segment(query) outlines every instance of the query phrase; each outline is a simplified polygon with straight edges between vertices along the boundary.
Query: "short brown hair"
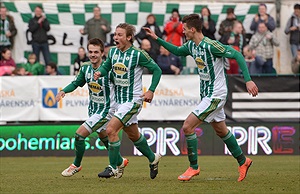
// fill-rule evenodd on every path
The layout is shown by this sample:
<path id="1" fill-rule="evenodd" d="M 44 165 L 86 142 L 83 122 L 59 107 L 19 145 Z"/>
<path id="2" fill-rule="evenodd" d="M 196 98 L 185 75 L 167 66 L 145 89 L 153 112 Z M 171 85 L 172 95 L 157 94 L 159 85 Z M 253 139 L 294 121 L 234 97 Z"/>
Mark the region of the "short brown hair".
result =
<path id="1" fill-rule="evenodd" d="M 186 23 L 187 27 L 190 28 L 194 27 L 195 28 L 197 32 L 201 32 L 202 30 L 202 22 L 199 15 L 197 14 L 192 14 L 184 16 L 183 21 L 182 19 L 182 23 Z"/>
<path id="2" fill-rule="evenodd" d="M 104 44 L 102 40 L 98 38 L 93 38 L 89 40 L 87 46 L 87 50 L 89 50 L 89 45 L 93 45 L 100 46 L 100 51 L 103 52 L 104 52 Z"/>
<path id="3" fill-rule="evenodd" d="M 120 28 L 125 29 L 126 33 L 126 37 L 131 36 L 130 42 L 133 44 L 134 40 L 134 38 L 136 30 L 134 26 L 130 24 L 126 23 L 121 23 L 115 28 Z"/>

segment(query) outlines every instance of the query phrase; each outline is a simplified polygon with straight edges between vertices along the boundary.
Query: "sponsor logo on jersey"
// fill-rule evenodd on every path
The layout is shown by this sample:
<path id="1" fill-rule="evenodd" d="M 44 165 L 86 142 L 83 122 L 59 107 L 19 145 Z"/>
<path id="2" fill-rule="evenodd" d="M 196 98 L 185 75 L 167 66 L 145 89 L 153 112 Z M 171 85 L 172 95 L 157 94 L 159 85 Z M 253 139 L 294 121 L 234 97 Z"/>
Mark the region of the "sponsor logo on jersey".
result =
<path id="1" fill-rule="evenodd" d="M 103 104 L 105 103 L 105 99 L 104 96 L 99 96 L 91 95 L 91 96 L 90 100 L 96 103 Z"/>
<path id="2" fill-rule="evenodd" d="M 197 65 L 197 67 L 201 70 L 203 70 L 206 66 L 204 62 L 200 57 L 196 57 L 195 61 Z"/>
<path id="3" fill-rule="evenodd" d="M 126 66 L 124 65 L 126 64 L 120 63 L 115 63 L 113 66 L 113 72 L 117 74 L 118 75 L 122 75 L 126 74 L 128 70 Z"/>
<path id="4" fill-rule="evenodd" d="M 205 73 L 199 72 L 200 79 L 205 81 L 209 81 L 210 79 L 210 75 L 207 73 Z"/>
<path id="5" fill-rule="evenodd" d="M 113 56 L 115 57 L 112 59 L 117 60 L 118 56 L 117 54 Z"/>
<path id="6" fill-rule="evenodd" d="M 90 90 L 94 93 L 100 93 L 102 91 L 102 87 L 99 83 L 95 82 L 92 82 L 88 83 L 88 86 Z"/>
<path id="7" fill-rule="evenodd" d="M 118 85 L 124 87 L 128 87 L 129 85 L 129 80 L 127 79 L 115 78 L 115 85 Z"/>
<path id="8" fill-rule="evenodd" d="M 128 61 L 130 59 L 127 55 L 126 60 Z"/>

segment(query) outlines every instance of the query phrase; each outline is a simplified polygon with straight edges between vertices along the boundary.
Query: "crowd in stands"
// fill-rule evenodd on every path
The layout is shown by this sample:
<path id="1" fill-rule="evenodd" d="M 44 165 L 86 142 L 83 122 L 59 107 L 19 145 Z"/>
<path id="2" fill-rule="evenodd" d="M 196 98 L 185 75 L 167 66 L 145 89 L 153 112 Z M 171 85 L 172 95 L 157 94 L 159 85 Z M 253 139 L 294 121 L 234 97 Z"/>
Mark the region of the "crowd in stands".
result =
<path id="1" fill-rule="evenodd" d="M 275 21 L 273 17 L 267 13 L 267 7 L 265 3 L 258 6 L 258 12 L 254 17 L 249 28 L 253 31 L 253 34 L 246 34 L 242 22 L 238 20 L 234 12 L 234 8 L 230 7 L 227 10 L 226 17 L 221 23 L 217 32 L 221 37 L 217 40 L 225 45 L 229 45 L 244 55 L 250 74 L 277 74 L 273 64 L 274 47 L 279 46 L 279 42 L 277 38 L 273 33 L 276 27 Z M 11 54 L 14 44 L 14 38 L 17 34 L 17 30 L 14 22 L 14 18 L 7 13 L 7 9 L 1 4 L 0 13 L 1 18 L 0 39 L 0 76 L 7 75 L 61 75 L 57 65 L 51 59 L 47 33 L 51 28 L 49 22 L 43 13 L 43 8 L 37 4 L 34 10 L 34 17 L 29 20 L 28 29 L 31 33 L 32 37 L 30 44 L 32 45 L 32 53 L 28 55 L 27 63 L 17 66 Z M 141 49 L 145 50 L 161 68 L 164 74 L 169 74 L 180 75 L 183 68 L 182 59 L 170 53 L 162 47 L 160 47 L 156 41 L 146 35 L 142 27 L 135 37 Z M 171 17 L 165 23 L 162 31 L 156 22 L 156 18 L 154 14 L 148 14 L 144 27 L 148 27 L 154 31 L 158 36 L 175 45 L 180 46 L 184 44 L 186 40 L 183 32 L 183 25 L 181 21 L 181 17 L 178 9 L 174 8 L 171 13 Z M 87 35 L 88 39 L 95 38 L 100 38 L 105 44 L 105 54 L 103 58 L 105 61 L 109 49 L 113 44 L 112 37 L 109 43 L 106 37 L 111 31 L 111 27 L 108 21 L 101 16 L 101 8 L 97 6 L 93 9 L 94 16 L 85 22 L 84 28 L 79 30 L 80 35 Z M 292 55 L 291 68 L 293 73 L 299 73 L 300 33 L 300 4 L 295 4 L 293 13 L 287 23 L 284 31 L 289 37 Z M 200 13 L 203 26 L 202 33 L 207 37 L 216 41 L 216 22 L 212 19 L 210 11 L 208 7 L 203 7 Z M 71 74 L 76 76 L 83 62 L 89 61 L 84 47 L 80 47 L 76 58 L 72 63 L 70 70 Z M 228 59 L 227 74 L 240 74 L 239 66 L 235 60 Z M 45 64 L 41 63 L 40 52 L 42 52 Z M 144 74 L 148 73 L 145 69 Z"/>

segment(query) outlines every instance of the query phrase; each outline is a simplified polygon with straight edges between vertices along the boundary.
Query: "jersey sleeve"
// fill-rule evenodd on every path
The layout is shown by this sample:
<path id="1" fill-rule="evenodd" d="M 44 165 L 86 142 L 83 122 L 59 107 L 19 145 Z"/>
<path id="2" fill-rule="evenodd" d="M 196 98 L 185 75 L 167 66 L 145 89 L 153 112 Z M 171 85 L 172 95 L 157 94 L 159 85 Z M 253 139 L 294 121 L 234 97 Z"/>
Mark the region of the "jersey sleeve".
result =
<path id="1" fill-rule="evenodd" d="M 187 45 L 188 43 L 188 42 L 183 45 L 179 47 L 176 46 L 168 42 L 167 42 L 160 38 L 157 39 L 158 44 L 162 45 L 164 47 L 168 50 L 175 55 L 180 56 L 186 56 L 190 55 L 190 52 Z"/>
<path id="2" fill-rule="evenodd" d="M 211 45 L 211 49 L 210 49 L 214 56 L 221 57 L 235 59 L 237 62 L 239 66 L 242 71 L 244 78 L 245 82 L 251 81 L 251 79 L 246 62 L 242 54 L 231 47 L 231 46 L 222 44 L 217 41 L 212 41 Z"/>
<path id="3" fill-rule="evenodd" d="M 147 68 L 153 75 L 152 74 L 152 79 L 151 84 L 149 88 L 150 91 L 154 92 L 159 82 L 161 77 L 162 71 L 160 68 L 149 55 L 149 54 L 144 51 L 141 51 L 140 57 L 139 60 L 139 64 L 142 66 Z"/>
<path id="4" fill-rule="evenodd" d="M 76 77 L 74 81 L 73 81 L 68 85 L 64 88 L 61 90 L 65 92 L 65 93 L 69 93 L 75 90 L 78 86 L 82 87 L 84 86 L 86 82 L 85 78 L 85 74 L 83 70 L 84 68 L 84 67 L 83 65 L 80 69 L 79 73 Z"/>

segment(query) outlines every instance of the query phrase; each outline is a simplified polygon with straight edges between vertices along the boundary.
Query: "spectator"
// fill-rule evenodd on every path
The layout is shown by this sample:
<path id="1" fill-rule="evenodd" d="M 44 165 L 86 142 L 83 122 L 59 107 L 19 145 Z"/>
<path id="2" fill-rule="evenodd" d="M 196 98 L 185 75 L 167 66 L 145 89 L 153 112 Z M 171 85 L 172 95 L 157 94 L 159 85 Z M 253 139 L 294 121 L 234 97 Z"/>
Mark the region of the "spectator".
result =
<path id="1" fill-rule="evenodd" d="M 158 43 L 154 40 L 148 36 L 147 36 L 143 27 L 147 27 L 153 30 L 158 36 L 158 37 L 162 38 L 162 33 L 159 27 L 156 23 L 156 19 L 154 15 L 153 14 L 149 14 L 147 17 L 147 22 L 141 29 L 139 33 L 135 36 L 137 41 L 141 45 L 143 39 L 148 39 L 150 41 L 151 47 L 151 53 L 155 53 L 157 57 L 158 54 L 159 56 L 159 47 L 160 47 Z M 155 59 L 153 58 L 155 61 L 156 59 L 155 57 Z"/>
<path id="2" fill-rule="evenodd" d="M 161 69 L 162 70 L 162 74 L 172 74 L 179 75 L 182 69 L 183 69 L 183 65 L 182 65 L 179 57 L 171 53 L 162 46 L 160 48 L 160 54 L 157 59 L 157 63 Z"/>
<path id="3" fill-rule="evenodd" d="M 266 4 L 263 4 L 263 3 L 259 5 L 258 14 L 256 14 L 252 21 L 250 28 L 250 30 L 254 31 L 254 33 L 257 32 L 259 23 L 265 23 L 265 24 L 270 32 L 272 32 L 275 28 L 276 27 L 274 18 L 268 14 L 267 13 L 267 8 Z"/>
<path id="4" fill-rule="evenodd" d="M 246 45 L 243 49 L 243 55 L 244 53 L 246 63 L 248 67 L 249 72 L 251 75 L 256 74 L 262 74 L 262 68 L 264 64 L 264 60 L 261 56 L 257 56 L 255 50 L 251 49 L 252 48 L 248 45 Z"/>
<path id="5" fill-rule="evenodd" d="M 86 54 L 85 48 L 83 47 L 79 47 L 78 51 L 77 56 L 74 61 L 73 70 L 72 74 L 75 75 L 77 75 L 80 69 L 80 68 L 84 62 L 89 61 L 89 59 Z"/>
<path id="6" fill-rule="evenodd" d="M 1 7 L 0 10 L 0 16 L 1 18 L 0 23 L 1 21 L 0 30 L 0 52 L 5 48 L 7 48 L 11 50 L 13 48 L 14 40 L 15 35 L 16 37 L 17 31 L 17 30 L 14 23 L 14 18 L 11 16 L 7 14 L 7 10 L 6 7 Z M 1 60 L 1 55 L 0 58 Z"/>
<path id="7" fill-rule="evenodd" d="M 299 74 L 300 72 L 300 48 L 298 48 L 297 52 L 297 56 L 293 58 L 295 59 L 292 60 L 292 72 L 296 74 Z"/>
<path id="8" fill-rule="evenodd" d="M 235 15 L 234 12 L 234 8 L 228 8 L 226 12 L 227 13 L 226 18 L 226 19 L 222 21 L 220 25 L 219 30 L 218 32 L 221 37 L 220 39 L 222 39 L 224 35 L 229 34 L 232 32 L 234 20 L 235 21 L 237 20 Z"/>
<path id="9" fill-rule="evenodd" d="M 265 23 L 261 22 L 263 23 L 259 23 L 258 28 L 258 30 L 252 37 L 249 44 L 251 48 L 256 50 L 256 54 L 262 57 L 264 57 L 263 58 L 265 62 L 263 66 L 262 73 L 274 73 L 275 69 L 273 67 L 273 59 L 272 61 L 274 51 L 273 46 L 279 46 L 279 41 L 274 36 L 268 29 Z"/>
<path id="10" fill-rule="evenodd" d="M 23 69 L 24 68 L 26 72 L 28 72 L 33 75 L 44 75 L 44 66 L 39 63 L 36 59 L 36 55 L 34 53 L 30 53 L 32 54 L 29 54 L 27 63 L 23 65 Z"/>
<path id="11" fill-rule="evenodd" d="M 1 55 L 0 66 L 11 66 L 16 67 L 16 65 L 14 61 L 11 56 L 11 52 L 10 49 L 6 48 L 5 48 L 1 51 Z"/>
<path id="12" fill-rule="evenodd" d="M 3 75 L 11 75 L 13 70 L 16 68 L 16 64 L 15 63 L 11 56 L 11 52 L 10 49 L 6 48 L 4 48 L 1 52 L 0 69 L 0 73 L 1 77 Z"/>
<path id="13" fill-rule="evenodd" d="M 294 7 L 294 12 L 290 18 L 289 19 L 286 25 L 285 32 L 286 34 L 290 34 L 290 40 L 291 50 L 293 58 L 295 58 L 297 55 L 297 50 L 299 49 L 300 45 L 300 4 L 295 4 Z"/>
<path id="14" fill-rule="evenodd" d="M 106 42 L 105 44 L 104 42 L 104 50 L 102 58 L 103 62 L 104 61 L 107 59 L 109 51 L 112 46 L 114 46 L 114 44 Z"/>
<path id="15" fill-rule="evenodd" d="M 85 24 L 84 29 L 80 29 L 80 33 L 83 35 L 87 34 L 88 36 L 88 40 L 92 39 L 93 38 L 98 38 L 102 40 L 103 42 L 107 42 L 107 40 L 106 35 L 111 31 L 111 27 L 109 23 L 106 19 L 102 18 L 101 13 L 101 8 L 97 6 L 93 8 L 93 11 L 94 17 L 88 20 Z"/>
<path id="16" fill-rule="evenodd" d="M 172 11 L 172 15 L 170 19 L 166 24 L 164 30 L 164 32 L 166 36 L 166 41 L 171 43 L 177 46 L 181 46 L 183 42 L 183 36 L 184 38 L 183 30 L 183 26 L 181 22 L 181 17 L 180 17 L 178 9 L 174 8 Z"/>
<path id="17" fill-rule="evenodd" d="M 35 16 L 29 21 L 29 30 L 32 34 L 32 46 L 33 52 L 36 56 L 37 57 L 37 61 L 40 61 L 40 51 L 42 51 L 45 63 L 47 65 L 50 61 L 50 52 L 49 48 L 47 32 L 50 30 L 50 25 L 47 19 L 43 14 L 43 9 L 40 5 L 36 6 L 34 12 L 35 12 Z"/>
<path id="18" fill-rule="evenodd" d="M 53 62 L 49 62 L 46 66 L 46 75 L 63 75 L 58 71 L 57 64 Z"/>
<path id="19" fill-rule="evenodd" d="M 141 43 L 141 49 L 146 51 L 155 62 L 157 61 L 157 58 L 158 54 L 151 49 L 151 45 L 152 46 L 149 40 L 147 39 L 143 39 Z"/>
<path id="20" fill-rule="evenodd" d="M 240 52 L 244 51 L 243 50 L 243 48 L 246 44 L 246 42 L 245 35 L 243 30 L 243 26 L 241 22 L 236 20 L 234 23 L 233 28 L 231 33 L 226 33 L 220 41 L 222 43 L 227 45 L 231 45 L 234 49 Z M 228 59 L 229 61 L 229 69 L 227 69 L 227 74 L 239 74 L 239 68 L 238 64 L 235 59 Z"/>
<path id="21" fill-rule="evenodd" d="M 203 7 L 201 11 L 201 19 L 203 26 L 202 31 L 203 35 L 213 40 L 215 40 L 215 38 L 214 34 L 216 31 L 216 27 L 215 29 L 216 23 L 211 18 L 211 13 L 208 7 Z"/>
<path id="22" fill-rule="evenodd" d="M 18 67 L 12 72 L 12 76 L 20 76 L 33 75 L 31 73 L 26 71 L 24 67 Z"/>

